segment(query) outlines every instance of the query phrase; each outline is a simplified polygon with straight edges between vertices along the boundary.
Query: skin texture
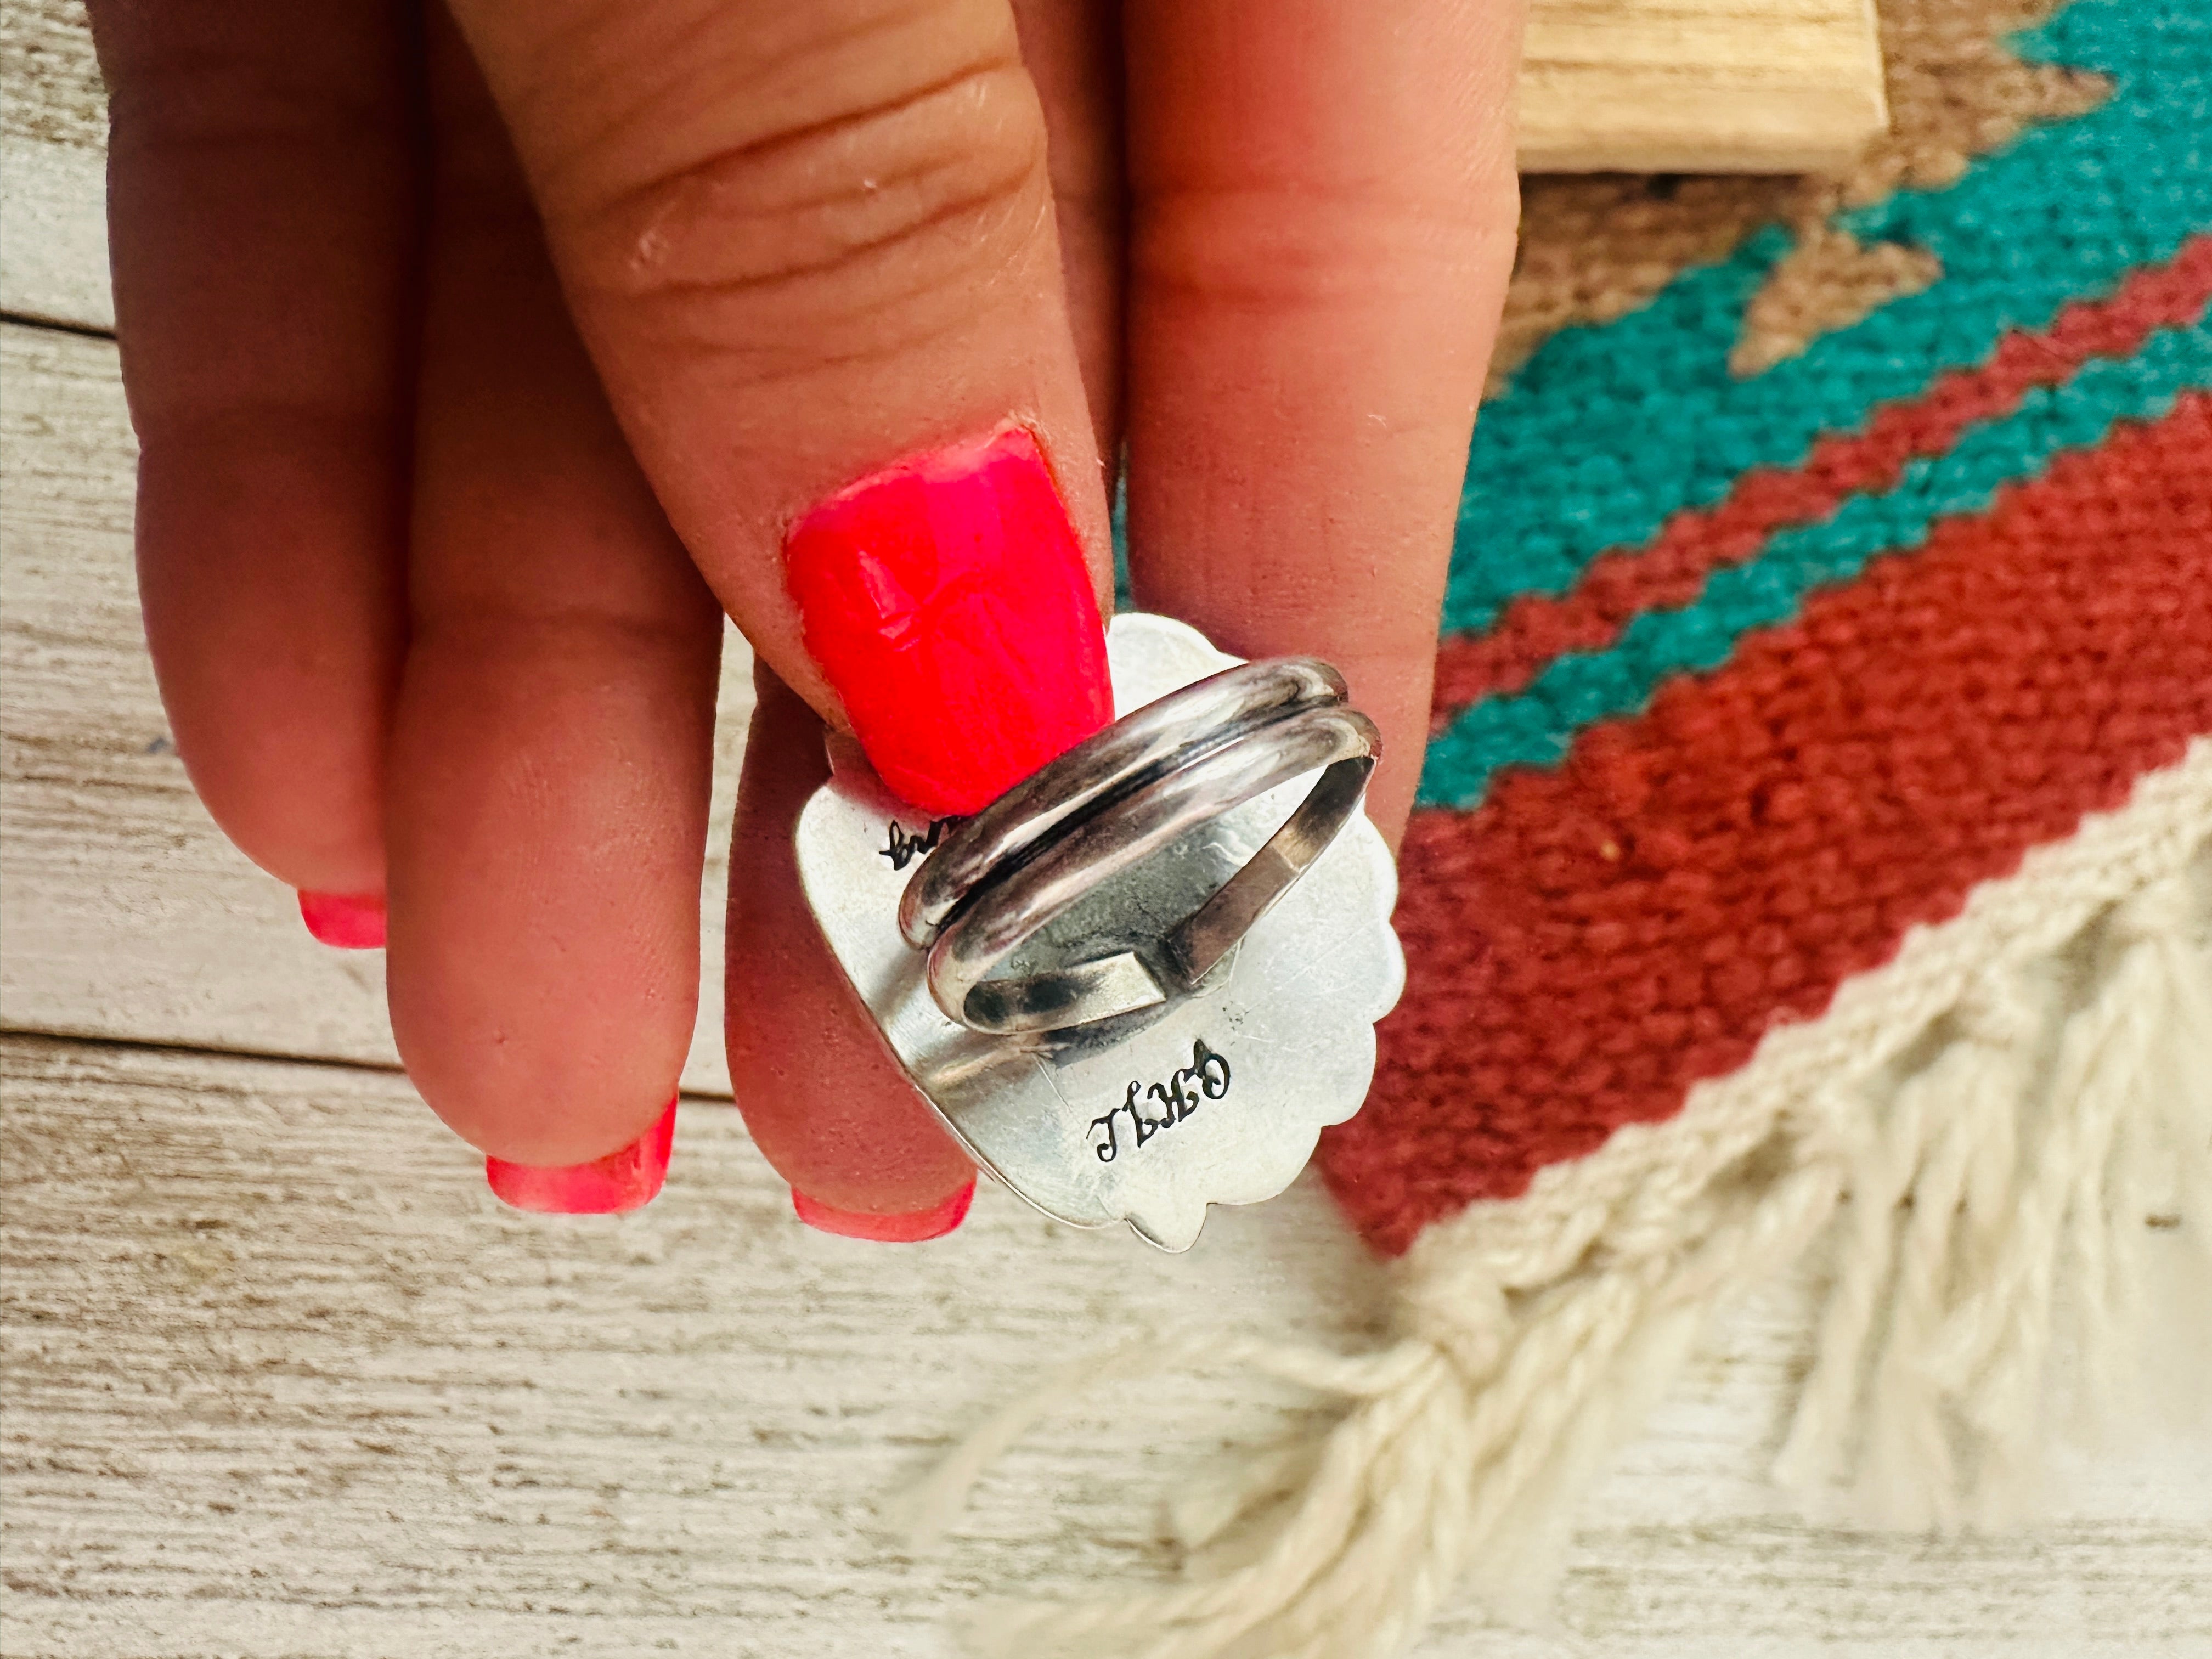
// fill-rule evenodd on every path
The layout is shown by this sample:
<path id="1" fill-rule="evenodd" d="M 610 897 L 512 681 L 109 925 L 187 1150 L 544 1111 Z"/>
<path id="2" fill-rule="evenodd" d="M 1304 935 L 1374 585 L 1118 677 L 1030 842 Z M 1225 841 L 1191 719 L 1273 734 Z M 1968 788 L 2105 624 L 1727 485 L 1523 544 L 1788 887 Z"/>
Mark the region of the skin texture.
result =
<path id="1" fill-rule="evenodd" d="M 1372 810 L 1395 839 L 1416 775 L 1441 583 L 1468 428 L 1510 263 L 1515 198 L 1508 115 L 1519 27 L 1512 0 L 1105 6 L 995 0 L 550 0 L 526 8 L 459 0 L 453 16 L 353 0 L 305 9 L 261 0 L 100 1 L 93 19 L 114 100 L 113 249 L 125 371 L 141 441 L 140 562 L 149 640 L 181 750 L 211 811 L 251 858 L 304 892 L 386 899 L 394 1030 L 412 1077 L 439 1115 L 484 1152 L 532 1168 L 587 1163 L 630 1145 L 660 1122 L 692 1024 L 718 611 L 744 628 L 764 674 L 732 862 L 728 1027 L 738 1097 L 763 1152 L 823 1214 L 945 1214 L 970 1172 L 899 1077 L 822 949 L 791 880 L 787 823 L 848 702 L 808 645 L 785 549 L 812 511 L 888 467 L 1015 428 L 1031 434 L 1064 508 L 1064 550 L 1103 611 L 1110 578 L 1107 457 L 1127 446 L 1132 568 L 1140 603 L 1184 616 L 1242 654 L 1310 650 L 1339 663 L 1386 735 Z"/>

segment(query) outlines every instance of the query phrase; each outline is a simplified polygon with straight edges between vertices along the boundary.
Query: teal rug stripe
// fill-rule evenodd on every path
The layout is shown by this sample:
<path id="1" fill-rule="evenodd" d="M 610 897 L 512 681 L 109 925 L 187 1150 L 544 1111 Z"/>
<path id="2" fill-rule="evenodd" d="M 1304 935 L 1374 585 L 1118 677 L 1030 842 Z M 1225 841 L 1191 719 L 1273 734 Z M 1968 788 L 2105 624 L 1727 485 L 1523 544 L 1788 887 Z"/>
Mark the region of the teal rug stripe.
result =
<path id="1" fill-rule="evenodd" d="M 1498 769 L 1515 764 L 1551 766 L 1563 759 L 1577 733 L 1597 720 L 1641 712 L 1659 684 L 1671 676 L 1712 671 L 1727 662 L 1745 634 L 1794 619 L 1808 592 L 1855 579 L 1874 558 L 1919 547 L 1939 518 L 1986 512 L 2003 486 L 2038 476 L 2061 453 L 2096 446 L 2118 421 L 2156 418 L 2170 410 L 2179 392 L 2212 386 L 2212 329 L 2200 324 L 2154 333 L 2131 358 L 2094 361 L 2062 386 L 2036 390 L 2011 416 L 1975 427 L 1947 454 L 1911 463 L 1894 489 L 1850 500 L 1826 520 L 1780 531 L 1751 562 L 1717 571 L 1687 607 L 1641 614 L 1608 650 L 1563 655 L 1522 691 L 1473 704 L 1428 746 L 1420 789 L 1420 804 L 1465 809 L 1478 804 Z"/>
<path id="2" fill-rule="evenodd" d="M 1471 449 L 1443 621 L 1447 634 L 1483 630 L 1516 595 L 1565 592 L 1599 553 L 1646 544 L 1676 511 L 1717 503 L 1746 470 L 1797 465 L 1822 434 L 1857 429 L 1877 405 L 1919 395 L 1944 371 L 1984 362 L 2007 331 L 2043 329 L 2068 301 L 2105 295 L 2130 268 L 2169 258 L 2192 232 L 2212 226 L 2212 0 L 2079 0 L 2015 44 L 2024 56 L 2099 70 L 2114 79 L 2114 95 L 2088 116 L 2032 131 L 1940 191 L 1907 191 L 1840 220 L 1863 239 L 1912 242 L 1942 259 L 1944 277 L 1759 375 L 1738 380 L 1726 367 L 1746 305 L 1790 243 L 1779 228 L 1759 233 L 1728 261 L 1682 275 L 1642 310 L 1611 324 L 1565 329 L 1537 351 L 1505 393 L 1485 406 Z"/>

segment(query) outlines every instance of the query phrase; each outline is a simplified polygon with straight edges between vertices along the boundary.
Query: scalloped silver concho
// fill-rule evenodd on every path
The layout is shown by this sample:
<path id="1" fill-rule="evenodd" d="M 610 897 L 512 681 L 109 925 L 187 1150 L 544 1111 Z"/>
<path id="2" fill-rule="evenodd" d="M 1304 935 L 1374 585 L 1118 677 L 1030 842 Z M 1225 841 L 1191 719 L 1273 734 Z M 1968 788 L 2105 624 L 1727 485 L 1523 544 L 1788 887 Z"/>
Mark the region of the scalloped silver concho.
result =
<path id="1" fill-rule="evenodd" d="M 1284 1190 L 1310 1158 L 1321 1130 L 1356 1113 L 1372 1079 L 1375 1023 L 1394 1006 L 1403 985 L 1403 958 L 1390 925 L 1395 874 L 1382 836 L 1361 813 L 1191 994 L 1138 1015 L 1042 1036 L 987 1036 L 947 1019 L 924 984 L 923 957 L 901 939 L 896 909 L 913 866 L 901 837 L 925 837 L 929 816 L 896 799 L 866 769 L 842 767 L 803 809 L 797 832 L 798 862 L 805 893 L 831 949 L 921 1093 L 976 1161 L 1044 1214 L 1084 1228 L 1125 1221 L 1148 1243 L 1177 1252 L 1196 1242 L 1208 1205 L 1260 1202 Z M 1030 946 L 1045 961 L 1087 959 L 1103 936 L 1168 925 L 1250 858 L 1311 787 L 1308 774 L 1226 813 L 1112 888 L 1103 888 Z M 1115 617 L 1107 637 L 1117 717 L 1235 662 L 1184 623 L 1141 613 Z"/>

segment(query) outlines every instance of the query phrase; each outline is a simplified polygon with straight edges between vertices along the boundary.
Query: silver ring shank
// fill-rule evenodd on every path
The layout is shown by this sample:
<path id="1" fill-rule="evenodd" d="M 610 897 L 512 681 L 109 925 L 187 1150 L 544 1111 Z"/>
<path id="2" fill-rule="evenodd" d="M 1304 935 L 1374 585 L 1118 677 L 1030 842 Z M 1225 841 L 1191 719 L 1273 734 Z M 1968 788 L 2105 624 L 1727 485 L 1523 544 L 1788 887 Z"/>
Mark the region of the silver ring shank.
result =
<path id="1" fill-rule="evenodd" d="M 1311 676 L 1300 670 L 1227 688 L 1228 694 L 1184 705 L 1214 712 L 1249 706 L 1254 683 L 1287 689 L 1225 725 L 1163 716 L 1117 753 L 1133 757 L 1114 787 L 1084 763 L 1085 744 L 1030 780 L 1048 800 L 1044 830 L 1019 819 L 988 824 L 978 844 L 1026 848 L 1024 862 L 986 866 L 983 877 L 956 896 L 928 950 L 927 978 L 933 997 L 949 1017 L 975 1030 L 998 1033 L 1054 1030 L 1133 1012 L 1188 991 L 1307 870 L 1358 810 L 1380 742 L 1371 721 L 1341 704 L 1341 679 Z M 1098 885 L 1139 866 L 1187 833 L 1286 781 L 1319 769 L 1322 774 L 1300 805 L 1231 879 L 1153 945 L 1024 978 L 990 977 L 1022 945 Z M 1090 802 L 1088 815 L 1060 806 L 1054 784 Z M 933 890 L 927 906 L 942 903 L 942 890 Z"/>
<path id="2" fill-rule="evenodd" d="M 916 872 L 902 895 L 899 914 L 902 935 L 915 949 L 927 949 L 956 909 L 988 877 L 1020 864 L 1063 825 L 1092 814 L 1148 782 L 1199 744 L 1212 745 L 1300 708 L 1342 702 L 1347 689 L 1335 669 L 1315 658 L 1293 657 L 1244 664 L 1212 675 L 1133 712 L 1022 781 L 953 830 Z"/>

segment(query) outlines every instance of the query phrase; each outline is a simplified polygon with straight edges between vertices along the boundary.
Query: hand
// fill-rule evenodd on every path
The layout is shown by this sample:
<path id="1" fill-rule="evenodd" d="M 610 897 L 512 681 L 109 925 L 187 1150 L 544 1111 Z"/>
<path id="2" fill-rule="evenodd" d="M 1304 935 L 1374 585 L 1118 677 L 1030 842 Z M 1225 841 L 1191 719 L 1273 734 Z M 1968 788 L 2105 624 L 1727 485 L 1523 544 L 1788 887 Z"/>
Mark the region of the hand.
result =
<path id="1" fill-rule="evenodd" d="M 113 102 L 112 242 L 123 364 L 142 447 L 137 544 L 148 635 L 179 748 L 210 811 L 251 858 L 307 896 L 387 915 L 392 1024 L 410 1075 L 442 1119 L 495 1159 L 538 1170 L 619 1157 L 594 1175 L 504 1177 L 508 1195 L 557 1207 L 609 1207 L 650 1195 L 696 1006 L 696 926 L 721 612 L 738 621 L 763 665 L 731 867 L 728 997 L 732 1077 L 755 1138 L 819 1224 L 876 1237 L 917 1236 L 957 1219 L 973 1172 L 899 1073 L 818 940 L 794 884 L 791 821 L 823 772 L 821 720 L 853 731 L 880 771 L 930 810 L 966 811 L 1103 718 L 1094 607 L 1110 602 L 1109 458 L 1127 451 L 1130 573 L 1138 605 L 1184 617 L 1242 656 L 1310 651 L 1339 665 L 1386 738 L 1370 810 L 1394 840 L 1410 805 L 1427 718 L 1431 653 L 1466 446 L 1513 246 L 1516 0 L 453 0 L 453 17 L 358 0 L 95 0 L 92 14 Z"/>

